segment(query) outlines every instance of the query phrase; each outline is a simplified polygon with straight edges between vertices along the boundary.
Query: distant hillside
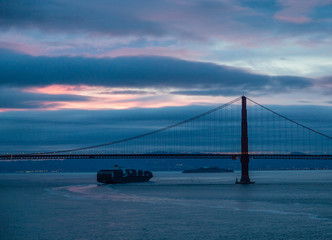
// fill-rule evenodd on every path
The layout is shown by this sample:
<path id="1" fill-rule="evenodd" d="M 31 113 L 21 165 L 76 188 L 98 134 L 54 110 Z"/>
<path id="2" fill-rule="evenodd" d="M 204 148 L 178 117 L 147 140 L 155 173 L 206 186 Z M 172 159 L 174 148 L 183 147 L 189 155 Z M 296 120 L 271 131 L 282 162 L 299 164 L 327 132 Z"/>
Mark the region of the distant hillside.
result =
<path id="1" fill-rule="evenodd" d="M 5 162 L 0 162 L 0 172 L 4 173 L 9 172 L 21 172 L 30 171 L 49 172 L 53 171 L 60 172 L 95 172 L 99 170 L 112 167 L 116 164 L 124 167 L 142 169 L 156 171 L 181 171 L 190 168 L 195 168 L 203 166 L 215 166 L 237 170 L 241 169 L 240 160 L 210 159 L 122 159 L 118 160 L 114 159 L 97 159 L 99 160 L 91 159 L 87 160 L 64 160 L 60 161 L 56 160 L 40 161 L 27 161 Z M 332 169 L 332 161 L 320 160 L 251 160 L 249 166 L 251 170 L 262 170 L 285 169 Z"/>

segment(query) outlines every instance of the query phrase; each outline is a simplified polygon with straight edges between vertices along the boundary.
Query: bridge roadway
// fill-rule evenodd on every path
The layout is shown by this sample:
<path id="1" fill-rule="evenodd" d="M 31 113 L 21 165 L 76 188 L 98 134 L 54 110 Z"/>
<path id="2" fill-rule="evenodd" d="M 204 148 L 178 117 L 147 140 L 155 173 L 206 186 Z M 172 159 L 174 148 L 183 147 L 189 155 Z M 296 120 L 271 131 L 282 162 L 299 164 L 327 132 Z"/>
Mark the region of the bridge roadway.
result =
<path id="1" fill-rule="evenodd" d="M 175 159 L 179 158 L 184 159 L 204 158 L 209 159 L 231 159 L 235 160 L 241 157 L 240 153 L 236 154 L 232 154 L 228 153 L 227 154 L 219 153 L 209 153 L 205 154 L 197 153 L 190 154 L 184 153 L 165 153 L 143 154 L 44 154 L 4 154 L 0 155 L 0 161 L 23 160 L 53 160 L 76 159 L 133 159 L 137 158 L 144 159 L 162 158 Z M 302 154 L 248 154 L 250 159 L 291 159 L 314 160 L 332 160 L 332 155 L 324 155 Z"/>

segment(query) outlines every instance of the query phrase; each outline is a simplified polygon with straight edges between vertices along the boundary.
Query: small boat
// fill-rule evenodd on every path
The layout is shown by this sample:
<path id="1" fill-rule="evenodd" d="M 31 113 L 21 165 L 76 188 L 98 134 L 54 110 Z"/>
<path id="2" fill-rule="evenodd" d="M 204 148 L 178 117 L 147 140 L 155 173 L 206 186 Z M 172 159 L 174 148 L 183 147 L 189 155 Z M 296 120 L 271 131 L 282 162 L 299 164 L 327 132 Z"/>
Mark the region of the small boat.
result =
<path id="1" fill-rule="evenodd" d="M 111 169 L 103 170 L 99 170 L 97 173 L 97 182 L 108 184 L 128 183 L 145 182 L 149 181 L 153 176 L 152 172 L 148 171 L 139 170 L 122 168 L 115 165 L 115 167 Z"/>
<path id="2" fill-rule="evenodd" d="M 184 170 L 183 173 L 215 173 L 228 172 L 232 172 L 234 171 L 230 169 L 226 169 L 217 167 L 199 167 L 201 168 L 193 169 Z"/>

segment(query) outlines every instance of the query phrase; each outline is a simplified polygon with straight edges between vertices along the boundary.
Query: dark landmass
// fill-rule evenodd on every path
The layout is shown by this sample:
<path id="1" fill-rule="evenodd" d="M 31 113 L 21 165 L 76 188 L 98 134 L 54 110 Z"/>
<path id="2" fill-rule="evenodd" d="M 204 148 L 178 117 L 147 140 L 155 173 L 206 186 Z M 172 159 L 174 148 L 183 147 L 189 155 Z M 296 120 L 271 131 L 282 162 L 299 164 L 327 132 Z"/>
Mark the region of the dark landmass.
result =
<path id="1" fill-rule="evenodd" d="M 130 168 L 145 169 L 151 171 L 182 171 L 186 169 L 198 168 L 202 166 L 217 166 L 221 168 L 237 170 L 241 170 L 241 165 L 239 160 L 221 159 L 79 159 L 75 160 L 60 160 L 30 161 L 14 161 L 12 162 L 0 161 L 0 173 L 13 172 L 92 172 L 96 172 L 101 169 L 109 168 L 117 164 L 124 167 Z M 322 160 L 291 160 L 287 159 L 281 160 L 269 160 L 250 160 L 249 166 L 250 170 L 281 170 L 324 169 L 332 169 L 332 161 Z"/>
<path id="2" fill-rule="evenodd" d="M 187 169 L 183 170 L 183 173 L 220 173 L 231 172 L 235 172 L 232 170 L 223 168 L 215 167 L 201 167 L 199 168 L 191 169 Z"/>

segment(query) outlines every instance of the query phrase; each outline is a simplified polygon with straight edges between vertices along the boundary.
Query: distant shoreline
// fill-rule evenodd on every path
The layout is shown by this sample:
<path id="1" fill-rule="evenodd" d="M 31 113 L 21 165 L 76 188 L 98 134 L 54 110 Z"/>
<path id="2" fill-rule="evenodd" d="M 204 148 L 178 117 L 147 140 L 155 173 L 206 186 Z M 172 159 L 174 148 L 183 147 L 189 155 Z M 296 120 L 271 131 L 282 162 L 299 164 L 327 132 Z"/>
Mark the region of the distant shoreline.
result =
<path id="1" fill-rule="evenodd" d="M 50 170 L 30 170 L 26 171 L 3 171 L 0 173 L 10 173 L 33 174 L 54 173 L 96 173 L 96 171 L 66 171 L 56 170 L 58 171 Z M 252 169 L 249 171 L 319 171 L 332 170 L 332 169 L 328 168 L 299 168 L 295 169 L 287 168 L 283 168 L 279 169 Z M 165 170 L 159 169 L 161 170 L 152 170 L 155 172 L 181 172 L 184 170 Z M 239 168 L 238 170 L 234 170 L 234 172 L 239 172 L 241 171 Z"/>

